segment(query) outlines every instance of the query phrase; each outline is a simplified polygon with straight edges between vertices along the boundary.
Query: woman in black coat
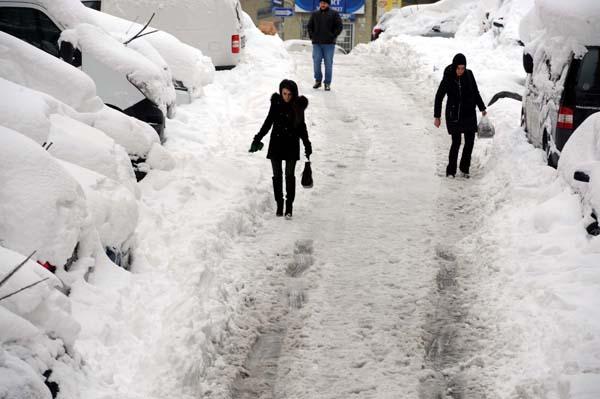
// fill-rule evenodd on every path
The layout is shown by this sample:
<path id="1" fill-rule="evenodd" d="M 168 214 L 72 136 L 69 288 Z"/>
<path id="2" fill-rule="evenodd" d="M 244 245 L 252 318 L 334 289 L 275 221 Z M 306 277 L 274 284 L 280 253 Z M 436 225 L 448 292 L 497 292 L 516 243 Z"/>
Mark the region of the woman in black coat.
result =
<path id="1" fill-rule="evenodd" d="M 484 116 L 486 115 L 486 108 L 480 95 L 475 79 L 471 70 L 466 69 L 466 57 L 459 53 L 454 56 L 452 64 L 447 66 L 435 97 L 434 124 L 439 129 L 443 97 L 447 95 L 445 116 L 448 132 L 452 137 L 452 143 L 449 154 L 449 162 L 446 169 L 446 176 L 456 177 L 458 153 L 461 143 L 461 132 L 465 137 L 465 142 L 459 167 L 464 176 L 468 178 L 472 152 L 477 128 L 477 119 L 475 107 L 477 106 Z"/>
<path id="2" fill-rule="evenodd" d="M 279 84 L 279 93 L 274 93 L 271 98 L 271 105 L 267 116 L 259 132 L 254 138 L 250 148 L 250 153 L 260 150 L 263 145 L 261 141 L 273 126 L 268 149 L 267 158 L 271 160 L 273 172 L 273 185 L 274 195 L 277 206 L 276 215 L 283 216 L 283 173 L 282 164 L 285 160 L 285 173 L 286 191 L 285 214 L 286 218 L 291 219 L 293 210 L 293 203 L 295 196 L 295 166 L 300 157 L 300 139 L 303 142 L 307 159 L 311 155 L 312 149 L 304 119 L 304 112 L 308 105 L 308 100 L 303 96 L 298 96 L 298 87 L 294 81 L 285 79 Z"/>

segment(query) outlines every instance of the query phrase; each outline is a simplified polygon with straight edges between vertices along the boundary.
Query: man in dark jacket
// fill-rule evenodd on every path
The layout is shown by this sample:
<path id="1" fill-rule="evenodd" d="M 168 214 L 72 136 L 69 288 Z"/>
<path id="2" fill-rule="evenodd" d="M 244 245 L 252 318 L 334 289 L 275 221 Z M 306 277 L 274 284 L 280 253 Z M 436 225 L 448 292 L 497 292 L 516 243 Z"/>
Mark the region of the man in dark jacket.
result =
<path id="1" fill-rule="evenodd" d="M 480 94 L 473 74 L 471 70 L 466 69 L 466 57 L 460 53 L 455 55 L 451 64 L 446 67 L 443 78 L 440 84 L 435 97 L 434 118 L 434 125 L 439 128 L 443 98 L 447 95 L 445 116 L 448 132 L 452 137 L 452 143 L 449 154 L 449 162 L 446 169 L 446 176 L 454 177 L 456 175 L 458 155 L 461 143 L 461 133 L 466 137 L 459 168 L 464 177 L 468 178 L 472 152 L 477 128 L 477 119 L 475 107 L 477 106 L 484 116 L 486 113 L 486 108 Z"/>
<path id="2" fill-rule="evenodd" d="M 332 78 L 333 59 L 336 39 L 343 30 L 342 22 L 338 12 L 330 8 L 330 0 L 322 0 L 319 4 L 319 9 L 312 13 L 307 26 L 308 33 L 313 45 L 313 53 L 314 73 L 315 83 L 313 88 L 318 89 L 321 85 L 323 78 L 321 66 L 323 60 L 325 64 L 325 78 L 324 80 L 325 90 L 329 91 Z"/>

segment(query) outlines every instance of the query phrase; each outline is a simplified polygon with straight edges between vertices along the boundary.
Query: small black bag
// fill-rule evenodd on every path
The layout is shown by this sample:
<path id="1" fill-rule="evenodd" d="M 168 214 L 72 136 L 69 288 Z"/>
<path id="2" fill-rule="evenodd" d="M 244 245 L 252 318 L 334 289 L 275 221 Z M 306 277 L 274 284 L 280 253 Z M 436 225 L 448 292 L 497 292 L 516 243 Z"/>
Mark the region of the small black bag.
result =
<path id="1" fill-rule="evenodd" d="M 312 188 L 313 186 L 313 180 L 312 176 L 311 161 L 306 161 L 304 169 L 302 173 L 301 184 L 304 188 Z"/>

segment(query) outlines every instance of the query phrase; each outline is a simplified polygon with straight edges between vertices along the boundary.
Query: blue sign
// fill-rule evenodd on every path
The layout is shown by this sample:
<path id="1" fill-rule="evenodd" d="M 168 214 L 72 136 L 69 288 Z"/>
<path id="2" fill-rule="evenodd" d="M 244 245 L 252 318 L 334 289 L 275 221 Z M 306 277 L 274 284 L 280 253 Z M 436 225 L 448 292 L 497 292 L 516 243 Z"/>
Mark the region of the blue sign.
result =
<path id="1" fill-rule="evenodd" d="M 365 8 L 365 0 L 331 0 L 331 8 L 341 13 L 348 14 L 364 14 Z M 319 0 L 295 0 L 295 10 L 298 12 L 312 12 L 319 7 Z"/>
<path id="2" fill-rule="evenodd" d="M 279 17 L 290 17 L 294 15 L 294 10 L 290 8 L 277 7 L 273 7 L 272 12 L 274 16 Z"/>

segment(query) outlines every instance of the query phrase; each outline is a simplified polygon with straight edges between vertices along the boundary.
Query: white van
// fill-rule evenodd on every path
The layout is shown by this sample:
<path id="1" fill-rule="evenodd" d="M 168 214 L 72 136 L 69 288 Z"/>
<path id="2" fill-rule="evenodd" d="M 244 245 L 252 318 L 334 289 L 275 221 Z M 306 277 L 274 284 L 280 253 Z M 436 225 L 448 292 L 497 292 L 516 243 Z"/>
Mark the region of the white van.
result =
<path id="1" fill-rule="evenodd" d="M 152 27 L 170 33 L 185 43 L 201 50 L 203 54 L 210 57 L 217 70 L 230 69 L 237 65 L 245 44 L 245 38 L 242 25 L 242 9 L 239 0 L 206 0 L 202 1 L 158 0 L 149 0 L 142 2 L 127 0 L 82 1 L 87 5 L 96 9 L 100 7 L 101 11 L 110 14 L 143 24 L 150 19 L 153 13 L 157 13 L 150 23 Z"/>
<path id="2" fill-rule="evenodd" d="M 139 53 L 127 47 L 99 28 L 88 23 L 83 12 L 87 10 L 78 0 L 0 0 L 0 30 L 21 39 L 70 64 L 80 68 L 94 80 L 100 99 L 109 106 L 150 124 L 164 141 L 165 116 L 174 113 L 176 95 L 170 72 L 162 70 L 151 61 Z"/>

